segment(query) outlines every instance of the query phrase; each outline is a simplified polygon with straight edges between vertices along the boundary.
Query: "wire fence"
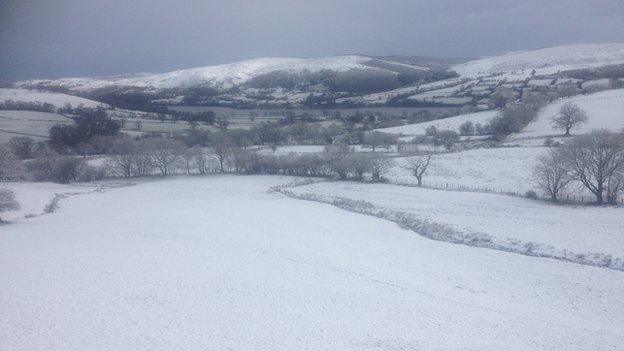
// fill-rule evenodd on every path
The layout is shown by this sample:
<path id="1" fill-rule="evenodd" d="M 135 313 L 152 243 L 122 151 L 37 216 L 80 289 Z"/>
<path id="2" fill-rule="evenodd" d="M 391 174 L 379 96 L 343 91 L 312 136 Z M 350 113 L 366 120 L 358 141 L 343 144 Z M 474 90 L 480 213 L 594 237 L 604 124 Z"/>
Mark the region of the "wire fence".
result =
<path id="1" fill-rule="evenodd" d="M 525 192 L 513 191 L 499 187 L 477 186 L 462 184 L 458 184 L 447 182 L 433 182 L 423 180 L 421 187 L 430 189 L 439 190 L 487 193 L 494 194 L 521 197 L 544 201 L 552 202 L 552 200 L 549 196 L 545 196 L 538 193 L 534 193 L 530 191 Z M 596 203 L 596 197 L 589 195 L 583 195 L 568 193 L 563 193 L 558 195 L 558 203 L 566 204 L 587 205 L 591 205 Z M 391 181 L 392 184 L 411 187 L 418 187 L 417 182 L 411 182 Z M 624 198 L 622 198 L 617 201 L 617 205 L 624 206 Z"/>

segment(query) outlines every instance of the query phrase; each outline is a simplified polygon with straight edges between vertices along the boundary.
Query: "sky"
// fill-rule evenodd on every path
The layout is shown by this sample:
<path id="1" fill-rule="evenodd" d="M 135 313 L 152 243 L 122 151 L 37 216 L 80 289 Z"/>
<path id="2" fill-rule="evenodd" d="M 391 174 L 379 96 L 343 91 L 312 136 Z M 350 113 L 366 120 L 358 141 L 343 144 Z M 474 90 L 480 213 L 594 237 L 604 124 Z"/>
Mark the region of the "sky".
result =
<path id="1" fill-rule="evenodd" d="M 578 43 L 601 42 L 624 42 L 624 0 L 612 0 L 327 0 L 289 1 L 267 0 L 181 0 L 175 1 L 143 0 L 0 0 L 0 83 L 19 79 L 114 75 L 127 73 L 164 72 L 178 69 L 219 64 L 260 57 L 313 57 L 352 53 L 372 55 L 389 55 L 394 54 L 445 57 L 476 57 L 494 55 L 510 51 Z"/>

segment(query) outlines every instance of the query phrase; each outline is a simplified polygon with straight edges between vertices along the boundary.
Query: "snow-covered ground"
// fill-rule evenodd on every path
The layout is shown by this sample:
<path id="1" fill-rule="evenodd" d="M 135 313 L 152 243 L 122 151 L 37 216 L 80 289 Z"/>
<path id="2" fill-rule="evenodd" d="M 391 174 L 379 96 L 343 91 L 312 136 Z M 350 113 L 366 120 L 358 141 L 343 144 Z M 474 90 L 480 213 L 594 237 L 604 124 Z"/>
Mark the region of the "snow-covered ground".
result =
<path id="1" fill-rule="evenodd" d="M 594 129 L 598 129 L 602 128 L 614 131 L 618 131 L 624 128 L 624 89 L 604 91 L 587 95 L 581 95 L 559 100 L 548 105 L 540 111 L 535 122 L 531 123 L 519 134 L 512 136 L 512 139 L 517 138 L 525 138 L 558 135 L 563 133 L 559 130 L 553 129 L 551 122 L 551 118 L 557 115 L 562 105 L 568 102 L 574 103 L 587 112 L 588 118 L 588 123 L 573 129 L 571 134 L 584 134 Z"/>
<path id="2" fill-rule="evenodd" d="M 452 153 L 435 154 L 423 179 L 425 186 L 438 187 L 446 187 L 446 183 L 455 189 L 461 187 L 486 190 L 498 192 L 516 192 L 522 194 L 528 190 L 535 189 L 531 175 L 534 166 L 538 157 L 549 150 L 545 147 L 510 147 L 506 148 L 476 149 Z M 417 184 L 416 178 L 405 168 L 410 157 L 405 157 L 395 158 L 395 166 L 385 176 L 391 183 L 406 184 Z"/>
<path id="3" fill-rule="evenodd" d="M 48 139 L 49 129 L 56 124 L 72 124 L 73 120 L 59 114 L 33 111 L 10 111 L 0 110 L 0 143 L 9 141 L 12 137 L 27 136 L 39 141 Z"/>
<path id="4" fill-rule="evenodd" d="M 377 129 L 377 131 L 394 134 L 411 135 L 409 136 L 418 135 L 424 135 L 427 128 L 434 126 L 438 129 L 450 129 L 459 132 L 459 126 L 467 121 L 471 121 L 475 124 L 479 123 L 484 125 L 498 113 L 498 111 L 492 110 L 490 111 L 485 111 L 466 114 L 431 121 L 388 128 Z"/>
<path id="5" fill-rule="evenodd" d="M 124 186 L 132 183 L 125 181 L 108 181 L 104 182 L 81 183 L 69 184 L 61 184 L 45 182 L 0 182 L 0 188 L 7 188 L 13 191 L 16 199 L 20 205 L 20 209 L 6 212 L 0 214 L 0 219 L 12 221 L 41 215 L 46 213 L 46 207 L 50 205 L 56 196 L 59 202 L 71 196 L 103 191 L 110 188 Z"/>
<path id="6" fill-rule="evenodd" d="M 291 153 L 319 153 L 324 151 L 324 145 L 285 145 L 279 146 L 274 152 L 271 148 L 265 147 L 259 150 L 261 153 L 270 154 L 283 155 Z M 352 145 L 351 147 L 354 151 L 359 152 L 372 152 L 372 149 L 369 147 L 365 147 L 361 145 Z M 392 153 L 396 153 L 396 145 L 392 145 L 387 149 L 380 147 L 376 148 L 375 152 Z"/>
<path id="7" fill-rule="evenodd" d="M 624 63 L 624 43 L 606 43 L 602 44 L 582 44 L 552 47 L 533 50 L 511 52 L 503 55 L 471 61 L 451 67 L 463 77 L 470 77 L 489 76 L 501 73 L 517 75 L 521 73 L 529 77 L 532 70 L 535 69 L 537 74 L 553 74 L 560 71 L 596 67 L 612 64 Z"/>
<path id="8" fill-rule="evenodd" d="M 69 197 L 54 214 L 17 221 L 0 229 L 0 348 L 4 350 L 220 349 L 461 350 L 617 350 L 624 342 L 623 272 L 429 240 L 378 218 L 343 211 L 328 205 L 292 199 L 276 193 L 266 193 L 267 188 L 291 180 L 280 177 L 213 176 L 172 179 L 145 183 L 137 186 Z M 524 208 L 515 208 L 515 212 L 500 215 L 519 217 Z M 407 195 L 398 199 L 417 206 Z M 373 190 L 373 198 L 384 195 Z M 439 216 L 450 217 L 439 208 Z M 466 205 L 464 210 L 479 211 Z"/>
<path id="9" fill-rule="evenodd" d="M 295 193 L 319 195 L 330 198 L 343 198 L 371 203 L 378 208 L 410 214 L 419 222 L 444 226 L 444 229 L 424 226 L 423 231 L 443 231 L 450 237 L 467 237 L 466 243 L 470 245 L 490 247 L 493 243 L 503 249 L 508 249 L 517 252 L 554 257 L 562 257 L 574 261 L 578 258 L 624 271 L 624 209 L 616 208 L 559 206 L 547 203 L 516 197 L 482 193 L 438 190 L 382 184 L 369 184 L 342 182 L 324 182 L 289 189 Z M 433 232 L 432 237 L 441 234 Z"/>
<path id="10" fill-rule="evenodd" d="M 71 104 L 74 108 L 81 104 L 85 107 L 94 108 L 98 106 L 105 106 L 105 104 L 96 101 L 61 93 L 55 93 L 24 89 L 0 88 L 0 102 L 7 100 L 30 102 L 49 103 L 58 108 L 62 107 L 67 103 Z"/>

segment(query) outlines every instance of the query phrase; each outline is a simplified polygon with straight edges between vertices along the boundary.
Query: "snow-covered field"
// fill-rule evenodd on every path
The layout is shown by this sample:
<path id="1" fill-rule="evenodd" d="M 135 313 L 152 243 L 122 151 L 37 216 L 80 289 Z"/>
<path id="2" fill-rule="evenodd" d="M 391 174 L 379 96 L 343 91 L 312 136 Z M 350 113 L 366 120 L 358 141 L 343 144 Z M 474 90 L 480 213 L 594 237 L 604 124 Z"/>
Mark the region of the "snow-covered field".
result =
<path id="1" fill-rule="evenodd" d="M 588 118 L 588 123 L 573 129 L 571 134 L 581 134 L 586 133 L 594 129 L 598 129 L 602 128 L 614 131 L 618 131 L 624 128 L 624 89 L 604 91 L 587 95 L 581 95 L 559 100 L 548 105 L 540 111 L 535 122 L 531 123 L 520 133 L 511 138 L 539 137 L 543 136 L 562 135 L 561 131 L 553 129 L 551 122 L 551 118 L 557 115 L 562 105 L 568 102 L 574 103 L 587 112 Z"/>
<path id="2" fill-rule="evenodd" d="M 582 44 L 552 47 L 542 48 L 543 49 L 511 52 L 503 55 L 471 61 L 451 67 L 463 77 L 469 77 L 490 76 L 499 73 L 513 74 L 517 75 L 522 73 L 529 77 L 532 70 L 535 69 L 537 74 L 553 74 L 559 71 L 596 67 L 612 64 L 624 63 L 624 43 L 605 43 L 601 44 Z"/>
<path id="3" fill-rule="evenodd" d="M 22 89 L 0 88 L 0 102 L 7 100 L 30 102 L 49 103 L 58 108 L 62 107 L 67 103 L 71 104 L 74 108 L 81 104 L 85 107 L 94 108 L 98 106 L 104 106 L 105 104 L 96 101 L 61 93 L 46 92 L 34 90 Z"/>
<path id="4" fill-rule="evenodd" d="M 434 156 L 429 167 L 423 179 L 425 186 L 440 187 L 446 187 L 446 183 L 455 189 L 461 187 L 488 190 L 498 192 L 517 192 L 522 194 L 526 191 L 535 188 L 531 178 L 531 173 L 538 157 L 548 151 L 547 147 L 510 147 L 506 148 L 476 149 L 452 153 L 438 154 Z M 416 179 L 405 167 L 410 157 L 395 158 L 395 166 L 385 176 L 391 183 L 406 184 L 417 184 Z"/>
<path id="5" fill-rule="evenodd" d="M 266 188 L 291 181 L 282 177 L 215 176 L 183 178 L 149 182 L 132 187 L 69 197 L 54 214 L 16 221 L 0 230 L 0 350 L 202 349 L 277 349 L 428 350 L 617 350 L 624 342 L 623 272 L 429 240 L 388 221 L 340 210 L 328 205 L 292 199 L 276 193 L 266 193 Z M 500 215 L 519 217 L 524 208 Z M 383 196 L 383 192 L 373 191 L 371 197 Z M 479 211 L 466 205 L 464 211 Z M 344 191 L 333 185 L 331 191 Z"/>
<path id="6" fill-rule="evenodd" d="M 278 147 L 274 152 L 271 148 L 265 147 L 260 150 L 261 153 L 270 154 L 283 155 L 291 153 L 319 153 L 324 151 L 324 145 L 284 145 Z M 372 149 L 369 147 L 365 147 L 361 145 L 351 145 L 352 149 L 357 152 L 372 152 Z M 396 145 L 392 145 L 387 149 L 380 147 L 376 148 L 375 152 L 396 153 Z"/>
<path id="7" fill-rule="evenodd" d="M 424 226 L 426 230 L 444 232 L 430 234 L 430 236 L 448 235 L 450 237 L 465 237 L 469 245 L 489 247 L 493 244 L 517 252 L 554 257 L 560 256 L 573 261 L 579 258 L 624 271 L 624 210 L 620 208 L 578 207 L 562 206 L 516 197 L 492 194 L 438 190 L 382 184 L 370 184 L 339 182 L 323 182 L 314 184 L 291 188 L 294 193 L 302 195 L 308 194 L 319 195 L 328 198 L 343 198 L 371 203 L 378 208 L 409 214 L 420 222 L 444 226 L 444 229 Z"/>
<path id="8" fill-rule="evenodd" d="M 71 119 L 58 114 L 52 113 L 32 111 L 8 111 L 0 110 L 0 143 L 7 142 L 13 137 L 22 136 L 27 136 L 39 141 L 48 139 L 49 129 L 55 124 L 63 124 L 74 123 Z"/>
<path id="9" fill-rule="evenodd" d="M 479 123 L 484 125 L 498 113 L 498 111 L 492 110 L 490 111 L 485 111 L 466 114 L 431 121 L 388 128 L 377 129 L 377 131 L 394 134 L 411 135 L 409 136 L 418 135 L 424 135 L 427 128 L 434 126 L 438 129 L 450 129 L 459 132 L 459 126 L 467 121 L 471 121 L 475 124 Z"/>
<path id="10" fill-rule="evenodd" d="M 57 196 L 59 203 L 67 198 L 72 196 L 96 192 L 100 192 L 114 187 L 127 186 L 131 182 L 121 181 L 107 181 L 105 182 L 79 183 L 71 184 L 61 184 L 45 182 L 0 182 L 0 188 L 7 188 L 13 191 L 20 206 L 20 210 L 14 210 L 2 213 L 0 217 L 4 220 L 12 221 L 30 217 L 38 216 L 46 213 L 46 207 L 50 205 Z"/>

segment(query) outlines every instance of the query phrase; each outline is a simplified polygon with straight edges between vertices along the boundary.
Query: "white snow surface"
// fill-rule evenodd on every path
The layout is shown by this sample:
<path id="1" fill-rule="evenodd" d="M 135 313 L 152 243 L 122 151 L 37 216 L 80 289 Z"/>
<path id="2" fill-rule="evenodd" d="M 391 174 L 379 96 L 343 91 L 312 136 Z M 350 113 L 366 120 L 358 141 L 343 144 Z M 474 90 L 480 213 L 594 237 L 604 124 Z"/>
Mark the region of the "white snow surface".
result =
<path id="1" fill-rule="evenodd" d="M 537 161 L 538 157 L 548 151 L 548 147 L 506 147 L 502 148 L 483 148 L 451 153 L 443 153 L 434 155 L 430 165 L 423 179 L 424 185 L 437 188 L 449 186 L 454 189 L 461 188 L 471 188 L 477 190 L 484 190 L 496 192 L 515 192 L 522 194 L 528 190 L 536 190 L 532 175 L 533 168 Z M 391 183 L 417 185 L 416 178 L 405 168 L 410 157 L 395 158 L 395 165 L 385 176 Z"/>
<path id="2" fill-rule="evenodd" d="M 539 113 L 536 121 L 528 125 L 522 132 L 512 136 L 512 138 L 537 137 L 559 135 L 563 133 L 559 130 L 553 129 L 551 122 L 551 118 L 557 116 L 558 112 L 562 105 L 568 102 L 574 103 L 584 110 L 585 110 L 588 116 L 588 123 L 580 125 L 572 130 L 572 134 L 584 134 L 589 132 L 594 129 L 607 129 L 613 131 L 618 131 L 624 129 L 624 89 L 617 89 L 615 90 L 608 90 L 587 95 L 581 95 L 559 100 L 544 107 Z"/>
<path id="3" fill-rule="evenodd" d="M 425 134 L 427 128 L 434 125 L 438 130 L 449 129 L 459 132 L 459 126 L 467 121 L 471 121 L 475 124 L 479 123 L 484 125 L 499 112 L 495 110 L 488 110 L 490 111 L 485 111 L 466 114 L 419 123 L 393 127 L 377 129 L 377 131 L 386 133 L 408 135 L 412 136 Z"/>
<path id="4" fill-rule="evenodd" d="M 459 232 L 474 233 L 481 233 L 491 236 L 495 242 L 507 247 L 514 247 L 521 243 L 532 243 L 536 248 L 551 247 L 542 251 L 547 252 L 586 254 L 604 254 L 624 261 L 624 209 L 609 207 L 582 207 L 562 206 L 518 197 L 474 192 L 466 192 L 439 190 L 384 184 L 366 184 L 350 182 L 323 182 L 290 189 L 299 194 L 319 194 L 323 196 L 344 198 L 369 202 L 379 207 L 415 214 L 421 220 L 448 226 Z"/>
<path id="5" fill-rule="evenodd" d="M 477 77 L 494 75 L 500 73 L 513 73 L 517 75 L 520 71 L 529 75 L 534 68 L 538 74 L 551 74 L 559 71 L 588 68 L 624 63 L 624 43 L 602 43 L 600 44 L 581 44 L 551 47 L 534 50 L 512 52 L 502 55 L 470 61 L 451 68 L 463 77 Z"/>
<path id="6" fill-rule="evenodd" d="M 291 178 L 218 176 L 171 179 L 149 182 L 133 187 L 69 197 L 54 214 L 17 221 L 0 229 L 0 350 L 100 350 L 121 349 L 144 350 L 165 349 L 346 350 L 615 350 L 624 344 L 624 309 L 622 272 L 429 240 L 381 219 L 344 211 L 328 205 L 291 199 L 275 193 L 265 193 L 268 187 L 288 182 Z M 401 198 L 418 207 L 408 193 Z M 439 208 L 438 216 L 450 217 Z M 373 197 L 380 195 L 374 186 Z"/>
<path id="7" fill-rule="evenodd" d="M 305 59 L 297 58 L 260 58 L 220 65 L 199 67 L 158 74 L 146 74 L 136 77 L 98 78 L 68 78 L 53 80 L 34 80 L 17 83 L 23 85 L 53 82 L 60 86 L 78 90 L 86 90 L 114 85 L 123 86 L 133 86 L 157 89 L 174 88 L 181 88 L 199 86 L 209 86 L 221 88 L 228 88 L 242 84 L 259 75 L 275 71 L 300 72 L 318 72 L 322 70 L 328 70 L 342 72 L 354 69 L 375 69 L 364 64 L 373 58 L 359 55 L 342 55 L 338 56 Z M 408 65 L 410 68 L 426 70 L 426 68 Z M 391 62 L 392 64 L 401 65 L 400 63 Z"/>
<path id="8" fill-rule="evenodd" d="M 58 108 L 63 107 L 66 103 L 70 103 L 74 108 L 81 104 L 87 107 L 94 108 L 98 106 L 105 106 L 105 104 L 96 101 L 61 93 L 46 92 L 26 89 L 0 88 L 0 102 L 4 102 L 6 100 L 10 100 L 28 102 L 32 102 L 49 103 Z"/>

